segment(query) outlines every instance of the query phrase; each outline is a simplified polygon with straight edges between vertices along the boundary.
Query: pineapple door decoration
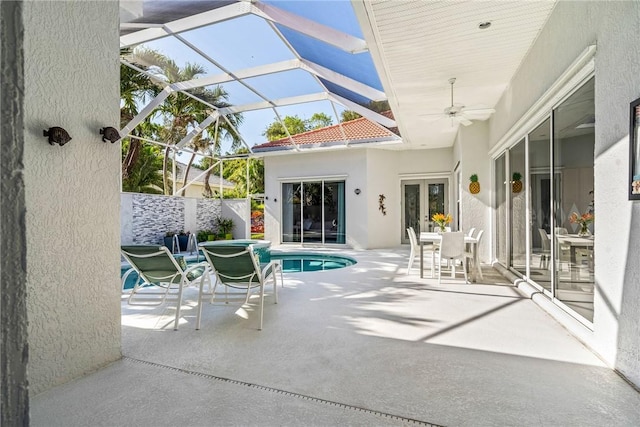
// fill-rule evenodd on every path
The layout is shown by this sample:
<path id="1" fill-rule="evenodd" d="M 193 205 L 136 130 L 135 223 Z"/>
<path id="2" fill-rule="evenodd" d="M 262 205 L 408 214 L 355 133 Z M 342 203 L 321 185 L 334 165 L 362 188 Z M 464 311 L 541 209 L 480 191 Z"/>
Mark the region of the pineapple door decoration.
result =
<path id="1" fill-rule="evenodd" d="M 519 193 L 522 191 L 523 185 L 521 180 L 522 176 L 519 172 L 514 172 L 512 176 L 512 192 L 515 193 Z"/>
<path id="2" fill-rule="evenodd" d="M 474 174 L 470 176 L 469 192 L 472 194 L 478 194 L 480 191 L 480 183 L 478 182 L 478 178 L 477 174 Z"/>

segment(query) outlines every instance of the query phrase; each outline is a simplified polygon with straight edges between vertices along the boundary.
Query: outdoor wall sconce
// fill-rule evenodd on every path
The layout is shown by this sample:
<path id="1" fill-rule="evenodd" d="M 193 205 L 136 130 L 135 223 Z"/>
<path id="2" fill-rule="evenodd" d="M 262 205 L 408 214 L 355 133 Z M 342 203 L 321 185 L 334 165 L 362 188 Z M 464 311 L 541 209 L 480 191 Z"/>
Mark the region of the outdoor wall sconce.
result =
<path id="1" fill-rule="evenodd" d="M 117 141 L 121 138 L 118 131 L 115 128 L 111 127 L 104 127 L 99 130 L 99 134 L 104 135 L 102 137 L 103 142 L 111 141 L 109 142 L 114 143 Z"/>
<path id="2" fill-rule="evenodd" d="M 358 188 L 357 187 L 354 191 L 355 194 L 357 195 L 361 194 L 361 190 Z"/>
<path id="3" fill-rule="evenodd" d="M 47 130 L 43 130 L 43 136 L 48 137 L 48 141 L 50 145 L 60 144 L 58 145 L 62 146 L 72 139 L 66 130 L 60 127 L 51 127 Z"/>

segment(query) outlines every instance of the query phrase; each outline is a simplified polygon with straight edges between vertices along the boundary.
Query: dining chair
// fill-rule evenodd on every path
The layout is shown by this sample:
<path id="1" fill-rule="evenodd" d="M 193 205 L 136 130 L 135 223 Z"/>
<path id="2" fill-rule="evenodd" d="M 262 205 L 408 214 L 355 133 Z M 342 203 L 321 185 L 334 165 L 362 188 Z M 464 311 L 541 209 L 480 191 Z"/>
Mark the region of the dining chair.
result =
<path id="1" fill-rule="evenodd" d="M 474 267 L 477 272 L 477 279 L 483 280 L 483 276 L 480 264 L 479 257 L 479 253 L 481 241 L 484 233 L 483 229 L 478 231 L 476 238 L 475 236 L 476 241 L 475 246 L 472 253 L 468 253 L 468 254 L 474 262 Z M 475 256 L 474 260 L 474 253 L 478 252 Z"/>
<path id="2" fill-rule="evenodd" d="M 476 229 L 477 228 L 473 227 L 468 231 L 467 236 L 469 237 L 473 237 L 474 234 Z"/>
<path id="3" fill-rule="evenodd" d="M 469 283 L 468 280 L 466 265 L 466 260 L 469 256 L 469 254 L 466 250 L 465 237 L 463 232 L 448 232 L 442 234 L 439 248 L 437 252 L 438 278 L 438 284 L 441 284 L 442 262 L 444 260 L 450 260 L 452 276 L 455 276 L 455 261 L 460 260 L 462 263 L 463 272 L 464 272 L 465 283 Z"/>
<path id="4" fill-rule="evenodd" d="M 551 251 L 550 250 L 550 240 L 545 230 L 539 227 L 538 231 L 541 238 L 541 242 L 542 248 L 540 254 L 540 263 L 539 268 L 547 269 L 549 265 L 549 259 Z"/>
<path id="5" fill-rule="evenodd" d="M 416 234 L 413 227 L 406 228 L 410 243 L 410 252 L 408 265 L 407 270 L 407 274 L 409 274 L 413 264 L 416 255 L 420 249 Z"/>

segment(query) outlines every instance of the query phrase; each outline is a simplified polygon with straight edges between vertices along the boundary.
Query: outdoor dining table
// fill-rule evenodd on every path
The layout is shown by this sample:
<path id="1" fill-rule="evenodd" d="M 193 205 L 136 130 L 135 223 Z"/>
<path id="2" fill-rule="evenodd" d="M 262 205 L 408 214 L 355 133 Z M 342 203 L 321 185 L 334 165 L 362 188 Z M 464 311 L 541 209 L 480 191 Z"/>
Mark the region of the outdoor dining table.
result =
<path id="1" fill-rule="evenodd" d="M 570 247 L 570 266 L 569 266 L 572 282 L 576 282 L 578 279 L 578 271 L 576 259 L 576 249 L 582 249 L 593 250 L 594 242 L 594 238 L 592 235 L 583 237 L 576 234 L 556 234 L 556 238 L 560 244 L 567 245 Z"/>
<path id="2" fill-rule="evenodd" d="M 424 272 L 423 268 L 424 264 L 424 243 L 439 243 L 442 238 L 441 234 L 436 232 L 421 232 L 419 237 L 420 251 L 420 278 L 424 277 Z M 471 247 L 473 258 L 473 262 L 474 270 L 477 270 L 477 274 L 481 280 L 483 280 L 482 273 L 479 267 L 478 260 L 477 239 L 469 236 L 464 237 L 465 244 Z M 434 278 L 435 265 L 431 264 L 431 277 Z M 472 274 L 472 281 L 476 281 L 477 277 L 475 271 Z"/>

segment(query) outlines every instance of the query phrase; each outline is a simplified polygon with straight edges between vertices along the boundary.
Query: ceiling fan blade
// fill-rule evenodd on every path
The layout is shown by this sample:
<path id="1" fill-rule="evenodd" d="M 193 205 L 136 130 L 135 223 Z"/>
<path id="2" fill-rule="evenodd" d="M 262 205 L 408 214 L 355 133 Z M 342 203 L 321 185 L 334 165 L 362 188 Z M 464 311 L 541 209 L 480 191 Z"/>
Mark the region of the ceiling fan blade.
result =
<path id="1" fill-rule="evenodd" d="M 472 124 L 472 121 L 461 115 L 454 116 L 454 118 L 460 123 L 465 126 L 468 126 Z"/>
<path id="2" fill-rule="evenodd" d="M 467 108 L 462 110 L 463 113 L 468 114 L 476 114 L 480 115 L 483 114 L 491 114 L 495 113 L 495 109 L 489 108 L 475 108 L 477 109 L 471 108 Z"/>

